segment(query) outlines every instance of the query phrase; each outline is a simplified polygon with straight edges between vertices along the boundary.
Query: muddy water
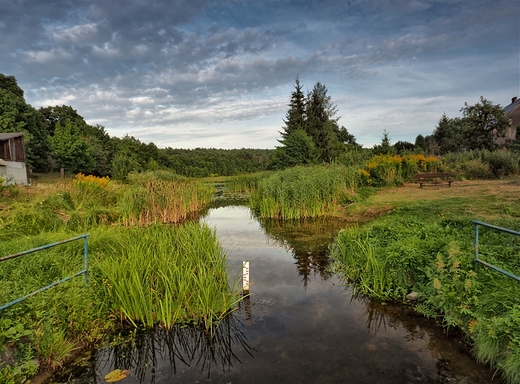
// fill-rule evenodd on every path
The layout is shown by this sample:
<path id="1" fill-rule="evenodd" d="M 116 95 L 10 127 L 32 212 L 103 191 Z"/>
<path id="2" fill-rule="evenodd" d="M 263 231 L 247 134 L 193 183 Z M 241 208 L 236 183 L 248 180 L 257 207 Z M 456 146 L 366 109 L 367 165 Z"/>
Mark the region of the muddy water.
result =
<path id="1" fill-rule="evenodd" d="M 121 383 L 407 383 L 502 383 L 493 377 L 488 367 L 475 363 L 458 334 L 445 334 L 441 328 L 401 307 L 381 304 L 359 297 L 353 297 L 350 289 L 344 287 L 337 277 L 329 272 L 327 246 L 344 223 L 329 220 L 283 224 L 273 221 L 259 222 L 253 218 L 247 208 L 236 206 L 211 209 L 203 221 L 216 228 L 218 237 L 230 259 L 230 272 L 233 277 L 239 275 L 243 261 L 250 261 L 251 294 L 232 315 L 220 324 L 212 338 L 196 327 L 177 328 L 168 333 L 159 329 L 139 334 L 131 342 L 98 351 L 67 381 L 81 383 L 103 383 L 105 374 L 115 369 L 128 369 L 130 374 Z"/>

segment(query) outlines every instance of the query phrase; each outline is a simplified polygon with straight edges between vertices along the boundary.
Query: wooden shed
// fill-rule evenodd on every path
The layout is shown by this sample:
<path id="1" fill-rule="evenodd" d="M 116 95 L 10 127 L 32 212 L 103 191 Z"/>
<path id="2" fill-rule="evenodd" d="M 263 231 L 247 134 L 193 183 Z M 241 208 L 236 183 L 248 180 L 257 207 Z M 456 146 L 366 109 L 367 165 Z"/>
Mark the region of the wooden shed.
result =
<path id="1" fill-rule="evenodd" d="M 19 132 L 17 133 L 0 133 L 0 178 L 4 178 L 7 184 L 28 184 L 27 171 L 25 161 L 24 133 Z"/>

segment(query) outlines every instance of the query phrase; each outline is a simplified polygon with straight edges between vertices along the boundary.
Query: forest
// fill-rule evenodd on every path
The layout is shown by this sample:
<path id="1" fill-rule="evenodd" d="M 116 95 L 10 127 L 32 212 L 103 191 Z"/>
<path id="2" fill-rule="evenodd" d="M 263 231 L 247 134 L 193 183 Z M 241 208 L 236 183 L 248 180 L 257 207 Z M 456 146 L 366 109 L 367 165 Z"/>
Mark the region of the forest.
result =
<path id="1" fill-rule="evenodd" d="M 323 83 L 317 82 L 306 96 L 302 90 L 303 86 L 297 77 L 288 104 L 288 109 L 281 128 L 278 144 L 275 149 L 233 149 L 199 148 L 194 149 L 160 148 L 153 142 L 145 143 L 132 136 L 116 137 L 110 136 L 103 125 L 89 125 L 73 106 L 60 105 L 35 108 L 26 102 L 23 91 L 14 76 L 0 74 L 0 132 L 24 132 L 28 168 L 35 174 L 53 172 L 63 169 L 69 175 L 80 173 L 126 181 L 129 172 L 142 172 L 163 169 L 188 177 L 228 176 L 272 170 L 278 170 L 293 166 L 339 162 L 348 165 L 353 165 L 361 159 L 367 159 L 374 155 L 410 154 L 443 155 L 450 153 L 462 153 L 473 150 L 486 150 L 507 149 L 516 151 L 520 149 L 518 136 L 513 140 L 504 138 L 510 123 L 502 107 L 482 97 L 478 104 L 461 107 L 462 116 L 450 118 L 443 113 L 431 135 L 418 135 L 414 143 L 401 141 L 392 144 L 389 133 L 383 129 L 381 142 L 370 148 L 363 148 L 346 129 L 338 124 L 337 108 Z"/>

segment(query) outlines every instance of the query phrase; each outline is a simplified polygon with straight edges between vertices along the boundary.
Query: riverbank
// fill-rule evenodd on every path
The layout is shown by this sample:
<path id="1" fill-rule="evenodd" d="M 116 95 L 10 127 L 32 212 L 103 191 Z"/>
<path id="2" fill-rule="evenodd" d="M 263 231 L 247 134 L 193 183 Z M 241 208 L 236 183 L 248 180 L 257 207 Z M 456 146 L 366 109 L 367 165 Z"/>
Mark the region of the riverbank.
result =
<path id="1" fill-rule="evenodd" d="M 488 364 L 511 383 L 520 383 L 520 299 L 518 282 L 483 266 L 474 267 L 474 230 L 472 220 L 477 220 L 519 231 L 520 224 L 520 178 L 513 177 L 499 180 L 471 180 L 457 181 L 451 185 L 419 188 L 419 184 L 407 183 L 402 186 L 380 190 L 363 200 L 347 206 L 344 213 L 352 223 L 364 223 L 341 231 L 332 247 L 332 257 L 338 261 L 337 270 L 360 292 L 383 301 L 388 300 L 407 301 L 421 314 L 435 319 L 446 327 L 461 329 L 469 340 L 477 360 Z M 480 230 L 480 251 L 487 261 L 520 276 L 520 264 L 517 257 L 520 252 L 520 242 L 515 235 L 498 233 L 492 230 Z"/>

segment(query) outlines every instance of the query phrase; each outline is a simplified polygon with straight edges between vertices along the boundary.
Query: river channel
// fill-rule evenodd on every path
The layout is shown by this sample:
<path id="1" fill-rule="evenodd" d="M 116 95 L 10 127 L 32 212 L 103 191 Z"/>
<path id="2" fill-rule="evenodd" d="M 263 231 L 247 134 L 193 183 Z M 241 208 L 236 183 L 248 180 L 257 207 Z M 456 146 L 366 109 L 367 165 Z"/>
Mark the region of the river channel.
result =
<path id="1" fill-rule="evenodd" d="M 503 383 L 487 366 L 476 363 L 459 335 L 455 332 L 447 334 L 441 327 L 401 306 L 380 303 L 361 297 L 355 297 L 339 278 L 330 272 L 327 246 L 345 223 L 332 219 L 301 222 L 259 221 L 253 218 L 248 208 L 243 206 L 229 206 L 213 209 L 201 220 L 216 229 L 218 237 L 229 259 L 232 280 L 240 275 L 243 261 L 249 261 L 250 269 L 251 295 L 241 303 L 240 307 L 220 324 L 211 337 L 197 327 L 179 327 L 167 332 L 160 329 L 139 333 L 131 341 L 95 351 L 87 363 L 74 373 L 55 382 L 104 383 L 104 376 L 115 368 L 128 370 L 129 374 L 121 383 L 321 383 L 377 383 L 381 384 L 412 383 Z"/>

